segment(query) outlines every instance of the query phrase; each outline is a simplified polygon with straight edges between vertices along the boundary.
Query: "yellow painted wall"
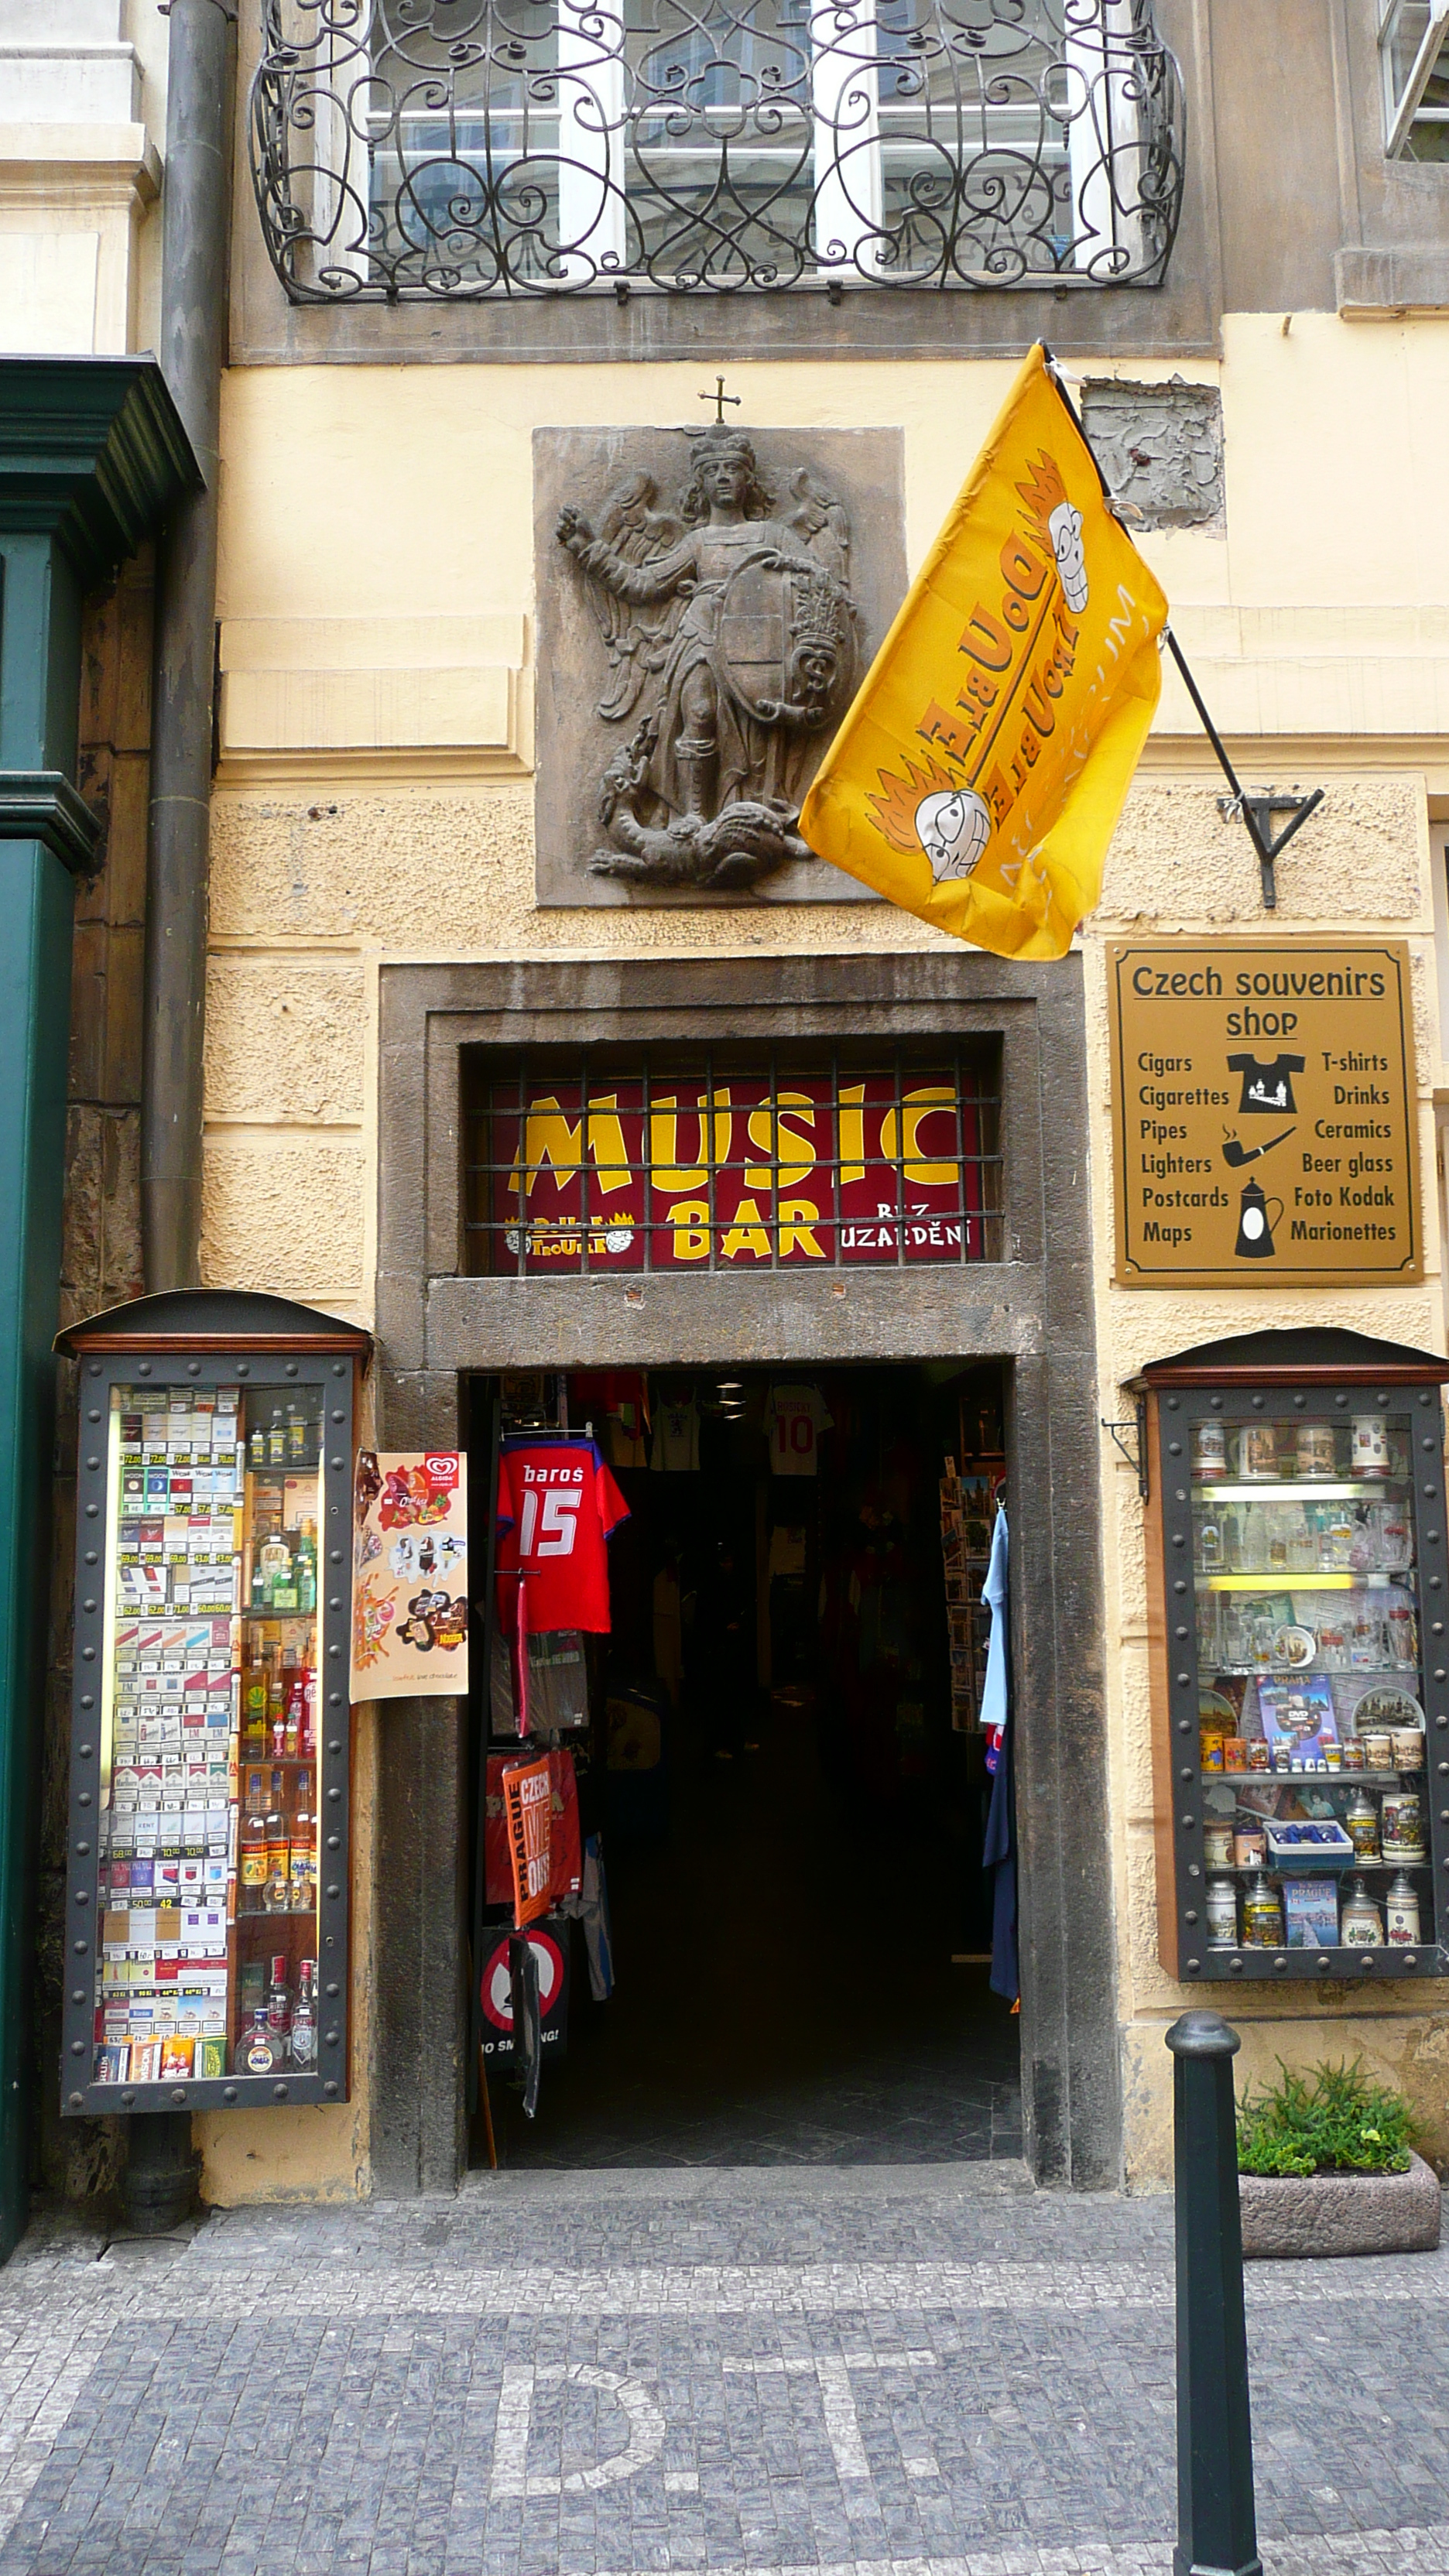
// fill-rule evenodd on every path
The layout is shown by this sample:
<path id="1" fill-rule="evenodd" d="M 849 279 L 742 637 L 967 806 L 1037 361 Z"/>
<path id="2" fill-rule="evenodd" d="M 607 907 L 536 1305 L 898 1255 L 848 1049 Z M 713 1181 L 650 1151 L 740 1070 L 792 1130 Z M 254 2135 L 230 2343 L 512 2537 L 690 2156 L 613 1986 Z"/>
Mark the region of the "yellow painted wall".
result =
<path id="1" fill-rule="evenodd" d="M 370 1322 L 374 1265 L 378 967 L 387 960 L 922 949 L 951 943 L 888 907 L 542 912 L 533 909 L 532 780 L 394 744 L 382 752 L 223 763 L 214 806 L 204 1273 L 210 1283 L 287 1291 Z M 1326 784 L 1327 802 L 1281 863 L 1278 932 L 1349 928 L 1408 938 L 1415 955 L 1424 1187 L 1434 1193 L 1433 1097 L 1442 1080 L 1427 799 L 1449 788 L 1436 652 L 1449 659 L 1449 519 L 1433 500 L 1449 383 L 1449 322 L 1350 325 L 1317 316 L 1228 319 L 1220 365 L 1185 361 L 1180 373 L 1222 386 L 1228 466 L 1227 534 L 1179 532 L 1143 540 L 1186 635 L 1220 658 L 1243 703 L 1331 709 L 1322 726 L 1240 749 L 1251 782 Z M 224 411 L 220 615 L 229 620 L 532 618 L 531 432 L 536 425 L 695 422 L 703 367 L 391 367 L 240 370 L 228 378 Z M 1262 1323 L 1336 1322 L 1442 1349 L 1443 1302 L 1437 1273 L 1419 1290 L 1190 1294 L 1114 1289 L 1103 942 L 1113 935 L 1266 927 L 1247 836 L 1217 812 L 1218 777 L 1171 691 L 1112 851 L 1102 910 L 1085 932 L 1101 1412 L 1119 1412 L 1118 1384 L 1152 1355 Z M 1141 1508 L 1133 1479 L 1103 1437 L 1111 1809 L 1130 2176 L 1146 2185 L 1164 2178 L 1168 2093 L 1161 2030 L 1183 2000 L 1156 1967 Z M 741 366 L 730 378 L 744 425 L 902 426 L 910 562 L 922 556 L 1012 376 L 1005 363 Z M 1299 2003 L 1234 1998 L 1252 2066 L 1356 2046 L 1408 2084 L 1445 2153 L 1449 2019 L 1414 1994 L 1365 2017 L 1358 2000 L 1314 1987 Z M 207 2191 L 222 2200 L 367 2189 L 365 2102 L 348 2110 L 206 2123 Z M 368 1868 L 358 1869 L 355 2033 L 365 2014 Z M 1435 1259 L 1441 1224 L 1428 1207 L 1423 1236 Z M 1119 371 L 1163 378 L 1165 362 Z"/>

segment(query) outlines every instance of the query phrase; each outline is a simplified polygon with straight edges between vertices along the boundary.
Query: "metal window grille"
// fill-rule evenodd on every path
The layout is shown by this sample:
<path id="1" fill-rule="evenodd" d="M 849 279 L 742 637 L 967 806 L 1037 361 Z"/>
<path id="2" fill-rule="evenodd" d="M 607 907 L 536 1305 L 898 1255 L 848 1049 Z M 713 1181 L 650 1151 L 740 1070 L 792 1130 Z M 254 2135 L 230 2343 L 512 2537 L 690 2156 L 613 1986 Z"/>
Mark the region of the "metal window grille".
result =
<path id="1" fill-rule="evenodd" d="M 616 1059 L 595 1051 L 549 1050 L 506 1059 L 483 1053 L 470 1065 L 465 1168 L 465 1243 L 468 1274 L 538 1278 L 663 1272 L 678 1276 L 788 1268 L 909 1267 L 1002 1259 L 1000 1104 L 994 1064 L 983 1054 L 950 1045 L 909 1050 L 693 1051 Z"/>
<path id="2" fill-rule="evenodd" d="M 1381 0 L 1380 50 L 1385 102 L 1386 148 L 1389 157 L 1428 161 L 1449 161 L 1449 0 Z"/>
<path id="3" fill-rule="evenodd" d="M 1151 0 L 601 0 L 262 0 L 263 46 L 249 101 L 251 172 L 267 250 L 294 302 L 602 292 L 778 289 L 801 285 L 979 288 L 1158 284 L 1167 268 L 1183 196 L 1184 102 L 1176 61 L 1157 33 Z"/>

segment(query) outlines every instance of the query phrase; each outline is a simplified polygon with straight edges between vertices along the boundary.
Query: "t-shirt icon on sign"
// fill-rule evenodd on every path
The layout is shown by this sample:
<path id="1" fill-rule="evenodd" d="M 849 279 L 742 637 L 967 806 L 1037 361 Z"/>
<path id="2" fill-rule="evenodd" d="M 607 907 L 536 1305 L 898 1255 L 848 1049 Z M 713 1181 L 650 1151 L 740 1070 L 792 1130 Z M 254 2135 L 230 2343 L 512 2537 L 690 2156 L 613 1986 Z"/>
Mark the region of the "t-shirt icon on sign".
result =
<path id="1" fill-rule="evenodd" d="M 1226 1059 L 1229 1070 L 1242 1074 L 1242 1092 L 1239 1115 L 1267 1115 L 1296 1114 L 1291 1077 L 1305 1069 L 1306 1059 L 1299 1055 L 1281 1054 L 1270 1064 L 1261 1064 L 1250 1053 L 1238 1053 Z"/>

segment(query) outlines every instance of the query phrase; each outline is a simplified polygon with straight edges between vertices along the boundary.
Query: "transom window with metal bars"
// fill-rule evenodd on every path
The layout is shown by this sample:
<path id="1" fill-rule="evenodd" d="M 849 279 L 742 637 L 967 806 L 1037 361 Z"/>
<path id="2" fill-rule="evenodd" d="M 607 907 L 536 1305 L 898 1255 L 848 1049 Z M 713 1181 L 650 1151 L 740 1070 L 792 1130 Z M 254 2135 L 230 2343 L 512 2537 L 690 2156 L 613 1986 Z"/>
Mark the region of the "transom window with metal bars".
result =
<path id="1" fill-rule="evenodd" d="M 684 1275 L 822 1266 L 907 1267 L 1001 1259 L 1000 1097 L 993 1050 L 950 1043 L 913 1049 L 670 1050 L 639 1057 L 552 1049 L 505 1060 L 481 1051 L 468 1064 L 465 1232 L 469 1273 L 527 1278 L 648 1272 Z"/>
<path id="2" fill-rule="evenodd" d="M 248 117 L 253 180 L 265 240 L 281 283 L 294 301 L 790 288 L 802 284 L 999 288 L 1053 281 L 1081 287 L 1159 283 L 1170 255 L 1182 203 L 1185 113 L 1177 64 L 1155 25 L 1154 0 L 545 0 L 262 0 L 263 42 Z"/>

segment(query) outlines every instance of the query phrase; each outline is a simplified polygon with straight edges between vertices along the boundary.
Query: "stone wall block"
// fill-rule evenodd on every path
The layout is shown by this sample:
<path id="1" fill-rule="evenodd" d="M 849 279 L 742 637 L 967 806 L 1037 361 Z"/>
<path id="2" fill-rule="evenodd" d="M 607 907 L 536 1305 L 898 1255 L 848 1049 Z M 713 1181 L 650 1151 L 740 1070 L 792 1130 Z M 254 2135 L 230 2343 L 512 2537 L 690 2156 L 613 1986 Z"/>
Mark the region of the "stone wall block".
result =
<path id="1" fill-rule="evenodd" d="M 107 1025 L 107 972 L 110 932 L 103 917 L 76 920 L 72 951 L 69 1089 L 72 1097 L 96 1102 L 103 1097 Z"/>
<path id="2" fill-rule="evenodd" d="M 122 621 L 119 583 L 113 582 L 87 594 L 82 613 L 81 691 L 78 727 L 82 744 L 114 743 L 120 674 L 119 670 Z"/>
<path id="3" fill-rule="evenodd" d="M 78 923 L 107 920 L 110 916 L 107 864 L 109 853 L 115 762 L 111 746 L 106 741 L 87 742 L 82 738 L 78 755 L 77 782 L 82 798 L 101 823 L 101 834 L 90 869 L 78 876 L 75 883 L 75 918 Z"/>
<path id="4" fill-rule="evenodd" d="M 149 781 L 149 761 L 145 753 L 117 752 L 112 763 L 110 785 L 110 816 L 106 867 L 108 916 L 116 925 L 142 926 L 145 916 Z"/>
<path id="5" fill-rule="evenodd" d="M 459 1438 L 459 1389 L 456 1375 L 440 1372 L 387 1370 L 382 1377 L 382 1412 L 378 1446 L 405 1449 L 455 1446 Z"/>
<path id="6" fill-rule="evenodd" d="M 356 1297 L 362 1284 L 364 1159 L 359 1147 L 317 1140 L 234 1138 L 212 1131 L 205 1143 L 201 1274 L 205 1285 L 275 1292 L 325 1302 L 328 1296 Z"/>
<path id="7" fill-rule="evenodd" d="M 117 611 L 119 650 L 111 739 L 118 753 L 148 755 L 150 742 L 154 589 L 154 549 L 148 542 L 126 566 L 118 586 Z"/>
<path id="8" fill-rule="evenodd" d="M 106 981 L 102 1096 L 110 1107 L 139 1106 L 141 1100 L 144 997 L 144 930 L 139 926 L 113 924 L 108 935 L 108 969 Z"/>
<path id="9" fill-rule="evenodd" d="M 104 1226 L 98 1305 L 101 1310 L 143 1294 L 144 1274 L 140 1214 L 140 1122 L 137 1110 L 108 1111 L 101 1123 L 101 1179 Z"/>
<path id="10" fill-rule="evenodd" d="M 76 1301 L 74 1313 L 94 1312 L 103 1227 L 102 1204 L 101 1113 L 89 1103 L 73 1102 L 67 1115 L 66 1172 L 62 1243 L 62 1286 Z"/>
<path id="11" fill-rule="evenodd" d="M 209 969 L 206 1041 L 206 1090 L 209 1116 L 269 1122 L 359 1122 L 363 1114 L 367 1009 L 364 976 L 358 967 L 229 954 L 213 957 Z"/>
<path id="12" fill-rule="evenodd" d="M 1269 916 L 1262 905 L 1259 864 L 1243 824 L 1218 813 L 1219 785 L 1139 776 L 1129 795 L 1108 856 L 1102 906 L 1092 929 L 1103 937 L 1119 922 L 1125 934 L 1159 926 L 1165 934 L 1198 923 L 1281 935 L 1362 922 L 1423 923 L 1418 781 L 1402 777 L 1309 779 L 1307 785 L 1325 784 L 1325 801 L 1290 844 L 1277 866 L 1278 910 Z M 1247 786 L 1292 785 L 1293 781 L 1240 772 Z"/>
<path id="13" fill-rule="evenodd" d="M 534 909 L 534 848 L 529 784 L 504 782 L 472 789 L 340 796 L 312 821 L 303 802 L 221 789 L 212 803 L 212 929 L 215 936 L 273 942 L 279 937 L 357 941 L 401 958 L 535 956 L 564 952 L 635 957 L 754 949 L 779 952 L 957 950 L 949 936 L 879 901 L 833 905 L 824 930 L 819 906 L 772 904 L 764 924 L 759 906 L 724 914 L 662 908 L 612 913 Z"/>

